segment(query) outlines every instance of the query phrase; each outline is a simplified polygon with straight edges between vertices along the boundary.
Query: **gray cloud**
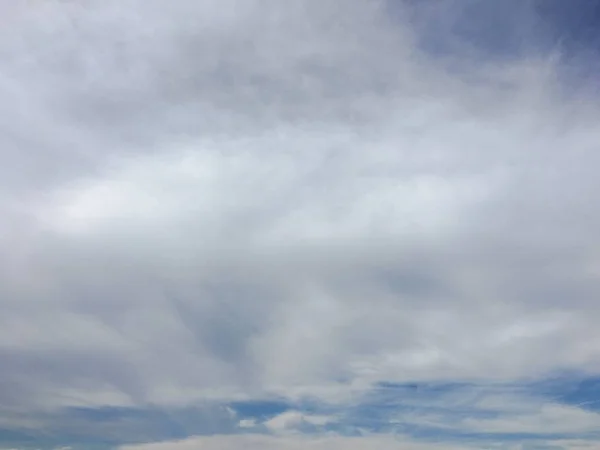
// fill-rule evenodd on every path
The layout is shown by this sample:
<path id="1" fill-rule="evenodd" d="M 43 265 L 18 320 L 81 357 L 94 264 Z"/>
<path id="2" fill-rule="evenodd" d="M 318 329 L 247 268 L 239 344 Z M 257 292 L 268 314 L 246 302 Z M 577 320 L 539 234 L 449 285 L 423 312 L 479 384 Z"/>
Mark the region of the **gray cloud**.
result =
<path id="1" fill-rule="evenodd" d="M 562 368 L 598 372 L 598 253 L 594 238 L 600 216 L 593 207 L 600 191 L 595 174 L 598 108 L 596 94 L 560 84 L 556 61 L 541 56 L 468 64 L 462 72 L 453 69 L 461 59 L 437 59 L 418 48 L 415 28 L 377 1 L 274 2 L 145 2 L 49 2 L 15 10 L 0 49 L 2 221 L 0 228 L 0 402 L 9 413 L 78 405 L 182 404 L 207 399 L 280 391 L 291 397 L 305 393 L 333 399 L 350 395 L 340 379 L 353 380 L 352 390 L 376 381 L 468 378 L 505 379 L 534 376 Z"/>

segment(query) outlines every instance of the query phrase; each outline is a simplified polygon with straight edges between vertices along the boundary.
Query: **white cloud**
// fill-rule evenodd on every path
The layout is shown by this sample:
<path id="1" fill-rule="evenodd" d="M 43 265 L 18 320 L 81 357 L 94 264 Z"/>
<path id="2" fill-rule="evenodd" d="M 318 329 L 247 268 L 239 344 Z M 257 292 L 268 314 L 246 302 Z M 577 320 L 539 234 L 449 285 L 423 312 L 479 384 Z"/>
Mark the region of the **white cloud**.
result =
<path id="1" fill-rule="evenodd" d="M 268 430 L 275 433 L 290 431 L 300 431 L 303 425 L 307 424 L 309 425 L 322 426 L 335 421 L 335 417 L 320 415 L 307 414 L 297 411 L 288 411 L 271 418 L 263 423 Z"/>
<path id="2" fill-rule="evenodd" d="M 252 419 L 242 419 L 241 421 L 240 419 L 238 426 L 241 428 L 252 428 L 256 426 L 256 420 Z"/>
<path id="3" fill-rule="evenodd" d="M 330 449 L 359 450 L 377 448 L 384 450 L 390 449 L 413 450 L 432 450 L 441 449 L 456 450 L 466 448 L 449 445 L 414 443 L 401 437 L 379 436 L 348 438 L 335 436 L 318 438 L 301 438 L 277 437 L 258 435 L 251 436 L 223 436 L 191 438 L 183 441 L 147 444 L 120 447 L 124 450 L 214 450 L 222 450 L 237 449 L 241 447 L 249 449 L 271 449 L 284 450 L 307 449 L 313 450 Z"/>
<path id="4" fill-rule="evenodd" d="M 242 448 L 255 449 L 271 449 L 284 450 L 307 449 L 311 450 L 330 449 L 358 450 L 376 448 L 384 450 L 390 449 L 409 450 L 435 450 L 439 449 L 458 450 L 464 450 L 472 448 L 490 448 L 506 450 L 524 450 L 530 448 L 544 448 L 545 442 L 531 442 L 531 445 L 518 443 L 497 445 L 492 444 L 487 447 L 483 447 L 477 444 L 457 445 L 445 443 L 417 443 L 401 436 L 384 436 L 346 437 L 332 436 L 315 438 L 297 437 L 278 437 L 258 435 L 250 436 L 228 436 L 196 437 L 180 441 L 146 444 L 120 447 L 124 450 L 225 450 Z M 560 440 L 553 443 L 567 450 L 593 449 L 598 448 L 598 443 L 580 440 Z"/>
<path id="5" fill-rule="evenodd" d="M 539 411 L 527 414 L 517 414 L 498 419 L 466 419 L 462 424 L 467 429 L 487 433 L 535 433 L 542 434 L 550 432 L 555 433 L 586 433 L 598 431 L 600 424 L 600 414 L 585 411 L 575 407 L 549 404 L 541 407 Z"/>
<path id="6" fill-rule="evenodd" d="M 266 427 L 274 432 L 289 430 L 297 428 L 302 424 L 304 418 L 302 413 L 293 411 L 289 411 L 281 414 L 272 418 L 265 422 Z"/>

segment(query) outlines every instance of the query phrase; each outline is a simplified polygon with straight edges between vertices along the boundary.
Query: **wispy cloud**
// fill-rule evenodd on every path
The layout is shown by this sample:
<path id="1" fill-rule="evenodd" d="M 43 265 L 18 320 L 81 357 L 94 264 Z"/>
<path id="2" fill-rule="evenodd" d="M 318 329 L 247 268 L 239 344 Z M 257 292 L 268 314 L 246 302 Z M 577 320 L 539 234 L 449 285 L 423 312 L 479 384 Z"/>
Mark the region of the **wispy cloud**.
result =
<path id="1" fill-rule="evenodd" d="M 225 450 L 236 449 L 242 446 L 249 449 L 280 449 L 284 450 L 307 449 L 313 450 L 328 449 L 343 449 L 356 450 L 369 449 L 375 447 L 383 449 L 422 450 L 434 450 L 442 448 L 453 450 L 465 447 L 442 446 L 433 444 L 421 444 L 403 440 L 399 438 L 381 437 L 346 438 L 342 437 L 331 437 L 317 438 L 303 437 L 295 438 L 260 436 L 249 436 L 242 438 L 238 436 L 221 436 L 217 437 L 195 438 L 184 441 L 123 447 L 123 450 L 170 450 L 221 449 Z"/>
<path id="2" fill-rule="evenodd" d="M 328 431 L 344 435 L 350 416 L 384 385 L 467 384 L 433 400 L 453 411 L 458 391 L 474 397 L 465 416 L 448 423 L 448 414 L 421 408 L 428 395 L 421 390 L 412 413 L 402 405 L 379 400 L 370 413 L 383 434 L 402 424 L 442 421 L 438 428 L 485 434 L 539 433 L 551 427 L 567 447 L 600 424 L 588 398 L 539 402 L 533 393 L 503 391 L 478 398 L 474 386 L 518 386 L 567 370 L 592 380 L 600 371 L 597 228 L 600 182 L 597 176 L 600 109 L 597 94 L 573 59 L 575 46 L 555 46 L 557 24 L 534 2 L 388 2 L 376 0 L 273 1 L 265 0 L 176 1 L 130 0 L 21 2 L 4 0 L 0 54 L 0 432 L 0 442 L 22 442 L 21 436 L 35 435 L 35 444 L 76 440 L 62 424 L 79 416 L 83 436 L 99 438 L 106 430 L 84 411 L 117 411 L 119 430 L 105 445 L 210 433 L 265 432 L 299 427 L 301 435 Z M 332 439 L 347 449 L 392 438 L 376 436 L 363 439 L 237 436 L 189 441 L 198 446 L 306 445 L 318 448 Z M 226 405 L 276 398 L 291 406 L 264 417 L 231 415 Z M 170 429 L 168 415 L 190 409 L 210 420 L 205 428 Z M 311 411 L 298 407 L 309 399 L 321 406 Z M 129 410 L 155 416 L 119 417 Z M 486 408 L 494 415 L 474 414 Z"/>

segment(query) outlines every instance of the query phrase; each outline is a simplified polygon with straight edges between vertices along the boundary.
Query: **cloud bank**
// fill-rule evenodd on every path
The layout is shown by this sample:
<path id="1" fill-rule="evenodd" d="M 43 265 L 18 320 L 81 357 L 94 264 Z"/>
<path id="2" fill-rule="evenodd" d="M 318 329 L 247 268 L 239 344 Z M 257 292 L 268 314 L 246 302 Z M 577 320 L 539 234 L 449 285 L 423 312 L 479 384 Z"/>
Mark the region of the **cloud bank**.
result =
<path id="1" fill-rule="evenodd" d="M 598 95 L 575 65 L 565 66 L 566 50 L 554 46 L 535 3 L 500 7 L 501 2 L 465 2 L 303 1 L 153 1 L 20 2 L 5 0 L 0 49 L 0 214 L 0 441 L 17 442 L 21 432 L 59 436 L 65 411 L 116 409 L 180 411 L 189 408 L 219 408 L 232 402 L 276 398 L 344 407 L 361 403 L 377 384 L 468 382 L 472 386 L 523 383 L 567 372 L 589 377 L 600 375 L 599 250 L 595 233 L 600 224 L 598 167 Z M 475 433 L 541 433 L 546 425 L 570 441 L 600 425 L 595 412 L 559 403 L 539 404 L 501 420 L 467 416 L 460 426 Z M 298 425 L 306 431 L 326 432 L 328 412 L 282 412 L 262 421 L 248 416 L 245 428 L 261 425 L 261 433 Z M 509 46 L 501 34 L 464 24 L 472 10 L 475 17 L 494 17 L 505 34 L 508 26 L 520 37 Z M 244 435 L 197 447 L 253 445 L 272 438 Z M 233 432 L 233 425 L 214 425 L 213 432 Z M 366 441 L 343 437 L 344 449 Z M 285 436 L 286 449 L 304 441 Z M 426 420 L 401 414 L 396 421 Z"/>

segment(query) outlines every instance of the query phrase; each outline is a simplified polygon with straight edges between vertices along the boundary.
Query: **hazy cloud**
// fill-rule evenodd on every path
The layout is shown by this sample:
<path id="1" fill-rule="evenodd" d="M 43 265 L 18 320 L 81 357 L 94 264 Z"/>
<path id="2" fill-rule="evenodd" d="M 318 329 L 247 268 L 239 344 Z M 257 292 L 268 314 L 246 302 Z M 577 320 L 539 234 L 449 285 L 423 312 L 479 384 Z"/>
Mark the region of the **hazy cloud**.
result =
<path id="1" fill-rule="evenodd" d="M 495 12 L 479 2 L 452 2 L 452 15 L 438 1 L 421 8 L 381 1 L 180 1 L 168 5 L 161 1 L 4 2 L 0 58 L 0 416 L 8 421 L 69 407 L 183 407 L 216 399 L 255 398 L 276 393 L 292 400 L 308 395 L 327 402 L 346 401 L 376 383 L 440 380 L 512 381 L 567 370 L 596 374 L 600 371 L 599 249 L 596 244 L 600 182 L 597 173 L 600 111 L 597 94 L 579 78 L 570 78 L 555 47 L 538 45 L 546 34 L 524 25 L 542 20 L 533 7 Z M 470 3 L 480 14 L 519 17 L 522 29 L 519 49 L 475 58 L 467 51 L 470 30 L 451 32 Z M 465 423 L 482 432 L 533 429 L 570 420 L 593 428 L 598 420 L 579 410 L 551 407 L 535 418 L 515 416 L 502 423 L 476 419 Z M 448 47 L 434 47 L 441 32 Z"/>

